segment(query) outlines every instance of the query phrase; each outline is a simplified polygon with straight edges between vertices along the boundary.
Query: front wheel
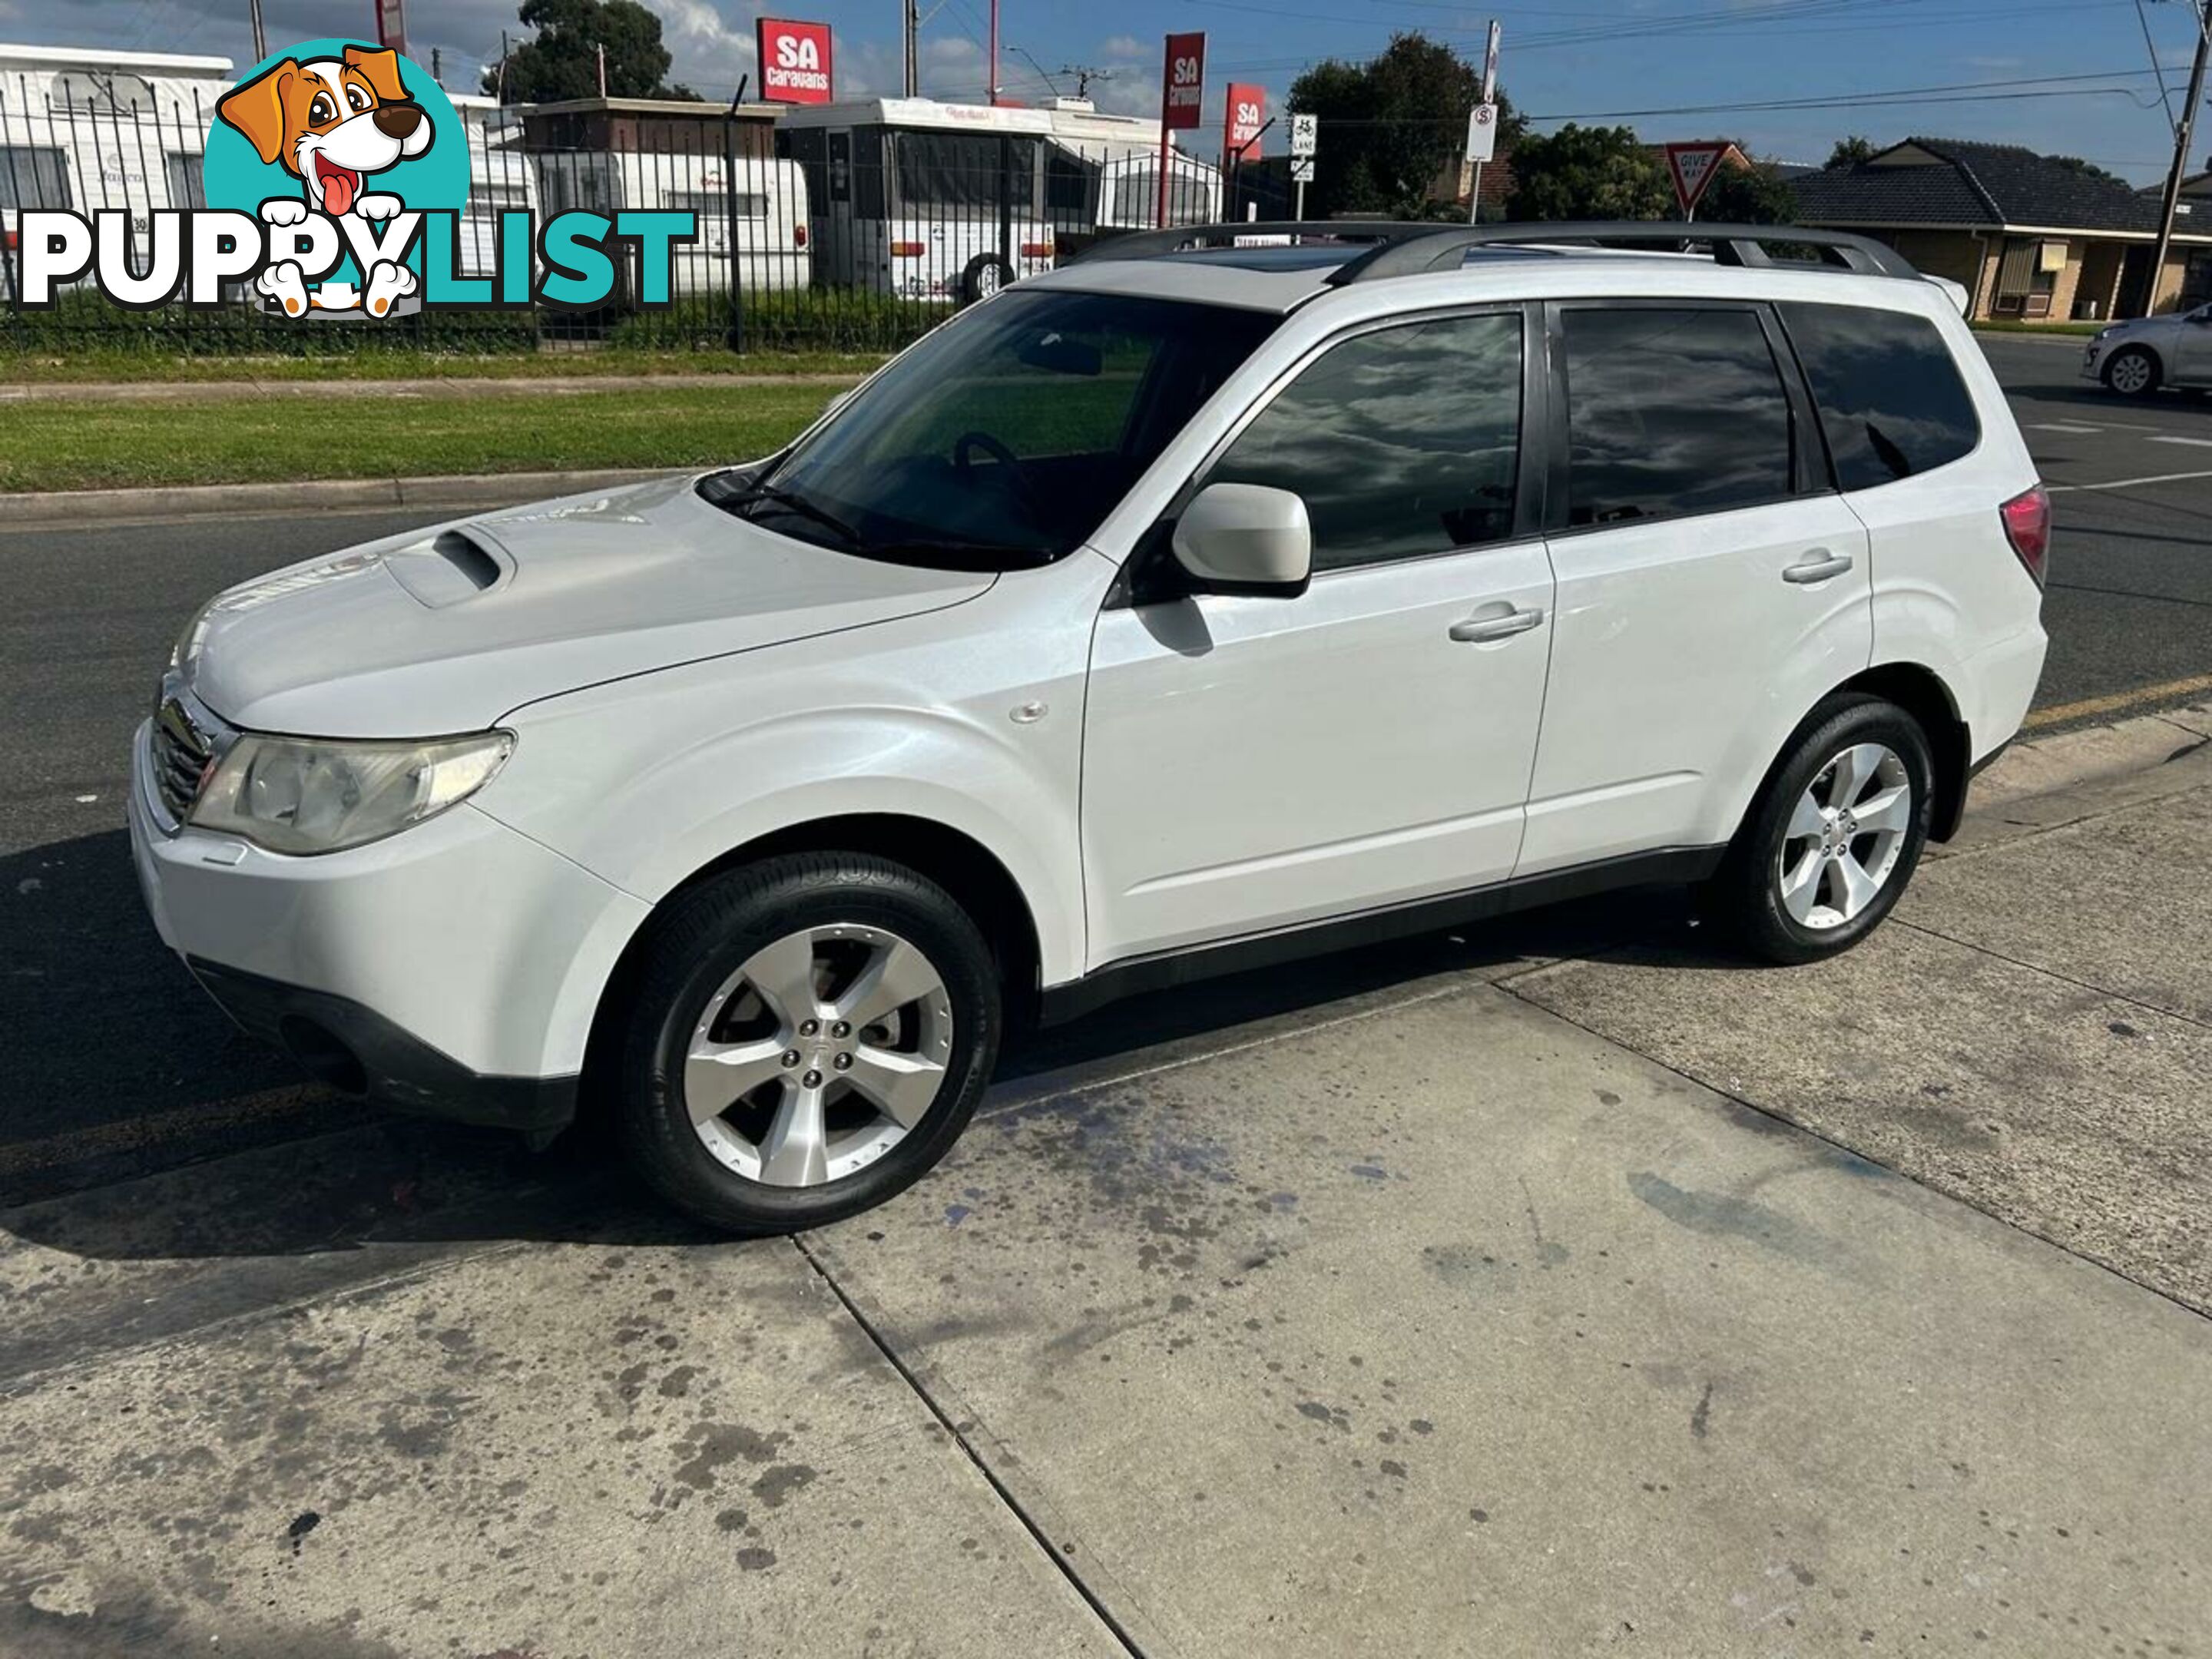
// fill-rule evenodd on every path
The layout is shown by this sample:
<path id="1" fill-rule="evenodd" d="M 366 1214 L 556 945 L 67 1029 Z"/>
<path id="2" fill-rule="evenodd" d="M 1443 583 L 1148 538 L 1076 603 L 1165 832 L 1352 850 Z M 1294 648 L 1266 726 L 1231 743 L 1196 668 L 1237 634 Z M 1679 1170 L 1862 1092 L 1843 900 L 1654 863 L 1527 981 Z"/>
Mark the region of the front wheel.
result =
<path id="1" fill-rule="evenodd" d="M 1919 860 L 1931 821 L 1933 768 L 1925 736 L 1911 714 L 1883 699 L 1853 694 L 1830 698 L 1809 717 L 1774 770 L 1711 887 L 1721 921 L 1751 953 L 1774 963 L 1802 963 L 1839 953 L 1865 938 L 1894 907 Z"/>
<path id="2" fill-rule="evenodd" d="M 2140 348 L 2127 348 L 2115 354 L 2104 366 L 2101 378 L 2108 389 L 2121 395 L 2132 397 L 2146 395 L 2157 388 L 2161 378 L 2158 363 L 2149 352 Z"/>
<path id="3" fill-rule="evenodd" d="M 865 855 L 828 854 L 778 857 L 712 878 L 671 902 L 652 923 L 628 1017 L 617 1085 L 623 1139 L 639 1171 L 667 1200 L 710 1224 L 736 1233 L 781 1232 L 822 1225 L 881 1203 L 920 1177 L 944 1156 L 970 1117 L 995 1061 L 1001 1023 L 999 982 L 990 949 L 971 920 L 944 890 L 907 867 Z"/>

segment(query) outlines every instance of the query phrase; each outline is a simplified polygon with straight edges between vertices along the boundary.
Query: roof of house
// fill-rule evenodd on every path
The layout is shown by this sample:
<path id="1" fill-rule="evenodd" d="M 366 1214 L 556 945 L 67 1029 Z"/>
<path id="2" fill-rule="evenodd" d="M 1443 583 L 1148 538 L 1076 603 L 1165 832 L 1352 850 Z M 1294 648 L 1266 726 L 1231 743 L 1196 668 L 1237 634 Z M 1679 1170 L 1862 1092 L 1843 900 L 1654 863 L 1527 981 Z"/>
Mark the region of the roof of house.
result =
<path id="1" fill-rule="evenodd" d="M 1808 223 L 2000 226 L 2114 233 L 2152 234 L 2157 229 L 2158 205 L 2124 184 L 2022 147 L 1914 137 L 1857 164 L 1829 168 L 1790 179 L 1802 219 Z"/>

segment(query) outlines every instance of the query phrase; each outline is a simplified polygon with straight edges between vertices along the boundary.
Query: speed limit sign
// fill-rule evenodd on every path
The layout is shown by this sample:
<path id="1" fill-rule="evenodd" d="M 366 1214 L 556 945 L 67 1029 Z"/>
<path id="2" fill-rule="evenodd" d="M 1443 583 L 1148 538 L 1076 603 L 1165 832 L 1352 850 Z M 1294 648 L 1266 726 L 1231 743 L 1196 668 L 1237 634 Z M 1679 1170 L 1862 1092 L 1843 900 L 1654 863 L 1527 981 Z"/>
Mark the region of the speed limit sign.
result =
<path id="1" fill-rule="evenodd" d="M 1467 133 L 1466 156 L 1471 161 L 1489 162 L 1494 159 L 1497 129 L 1497 106 L 1493 103 L 1483 103 L 1474 106 L 1469 116 Z"/>

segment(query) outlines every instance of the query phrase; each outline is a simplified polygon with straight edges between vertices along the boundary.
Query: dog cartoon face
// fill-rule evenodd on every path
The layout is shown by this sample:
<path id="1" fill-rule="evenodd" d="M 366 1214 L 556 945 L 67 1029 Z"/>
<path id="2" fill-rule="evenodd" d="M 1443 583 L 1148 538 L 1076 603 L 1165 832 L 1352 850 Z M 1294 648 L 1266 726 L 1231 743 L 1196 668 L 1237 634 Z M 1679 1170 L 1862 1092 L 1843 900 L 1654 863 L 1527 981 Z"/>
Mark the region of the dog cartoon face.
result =
<path id="1" fill-rule="evenodd" d="M 304 182 L 310 206 L 334 216 L 349 212 L 363 194 L 363 178 L 427 151 L 434 137 L 430 117 L 406 94 L 395 52 L 347 46 L 341 58 L 283 61 L 226 94 L 218 106 L 219 117 L 251 140 L 264 162 L 277 161 Z"/>

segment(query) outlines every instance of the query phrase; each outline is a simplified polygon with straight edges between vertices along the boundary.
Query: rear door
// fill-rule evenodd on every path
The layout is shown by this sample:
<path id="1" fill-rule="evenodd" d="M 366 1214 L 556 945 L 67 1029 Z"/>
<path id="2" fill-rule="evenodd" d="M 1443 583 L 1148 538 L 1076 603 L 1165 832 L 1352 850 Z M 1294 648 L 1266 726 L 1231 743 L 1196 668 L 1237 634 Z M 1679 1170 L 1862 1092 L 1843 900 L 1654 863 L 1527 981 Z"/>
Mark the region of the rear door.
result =
<path id="1" fill-rule="evenodd" d="M 1548 544 L 1558 584 L 1550 678 L 1519 871 L 1527 874 L 1664 849 L 1709 847 L 1725 842 L 1788 733 L 1822 694 L 1867 666 L 1873 647 L 1867 532 L 1834 489 L 1800 377 L 1775 317 L 1757 303 L 1561 301 L 1548 307 L 1554 410 Z"/>

